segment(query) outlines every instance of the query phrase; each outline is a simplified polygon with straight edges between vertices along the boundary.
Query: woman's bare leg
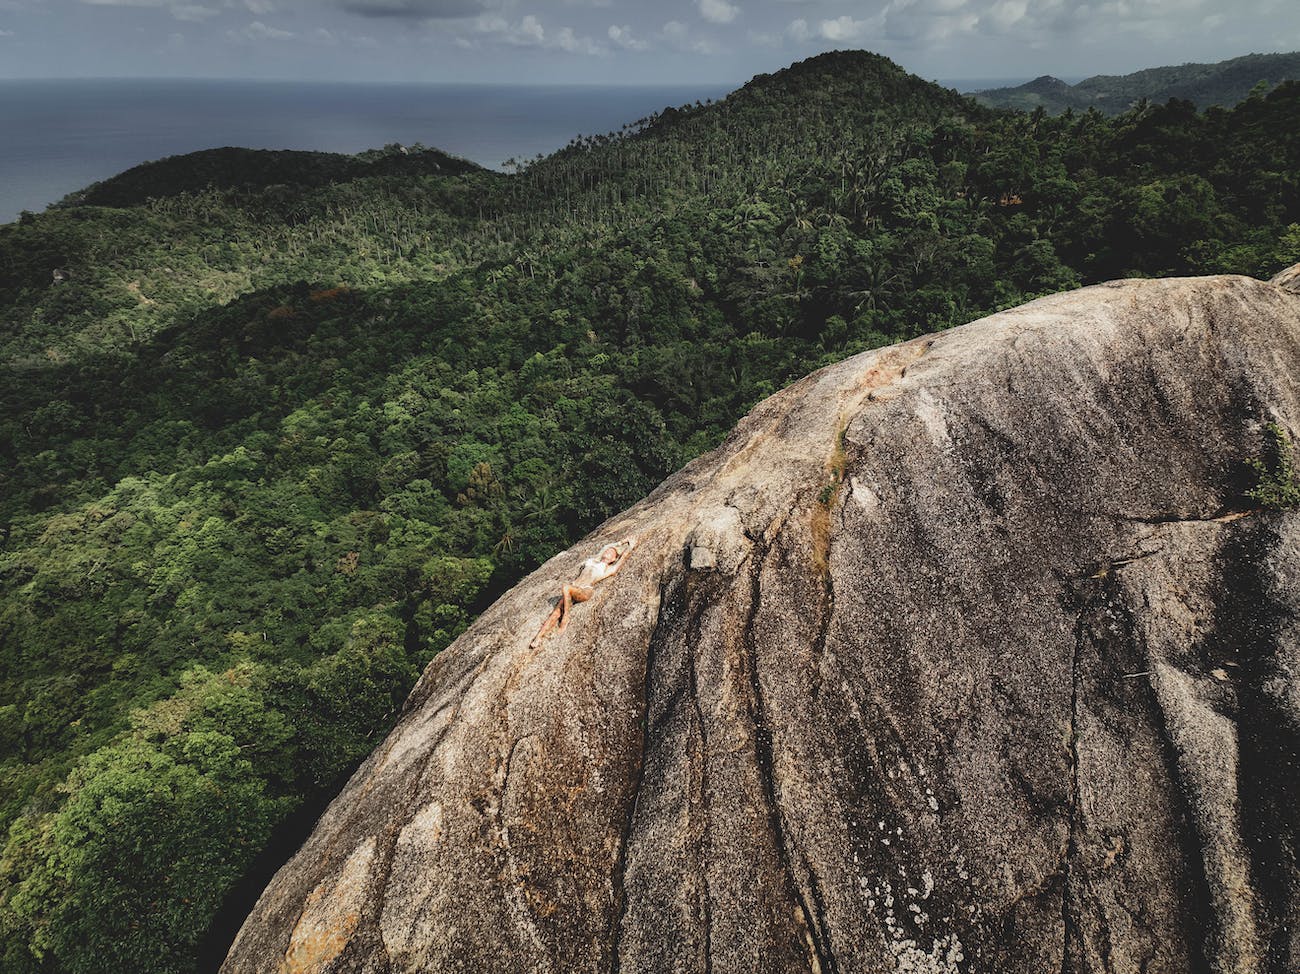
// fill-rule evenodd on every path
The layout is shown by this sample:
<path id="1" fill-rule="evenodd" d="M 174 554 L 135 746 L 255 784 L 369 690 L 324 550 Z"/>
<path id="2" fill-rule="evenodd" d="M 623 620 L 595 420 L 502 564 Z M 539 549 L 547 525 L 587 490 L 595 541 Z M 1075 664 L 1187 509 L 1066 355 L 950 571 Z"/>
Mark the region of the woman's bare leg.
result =
<path id="1" fill-rule="evenodd" d="M 593 594 L 592 589 L 569 585 L 565 585 L 562 592 L 562 603 L 563 609 L 558 626 L 558 631 L 563 632 L 567 627 L 573 603 L 581 603 L 590 599 Z"/>
<path id="2" fill-rule="evenodd" d="M 555 627 L 560 620 L 563 613 L 564 600 L 562 598 L 547 618 L 539 631 L 530 644 L 530 648 L 537 648 L 546 635 Z"/>

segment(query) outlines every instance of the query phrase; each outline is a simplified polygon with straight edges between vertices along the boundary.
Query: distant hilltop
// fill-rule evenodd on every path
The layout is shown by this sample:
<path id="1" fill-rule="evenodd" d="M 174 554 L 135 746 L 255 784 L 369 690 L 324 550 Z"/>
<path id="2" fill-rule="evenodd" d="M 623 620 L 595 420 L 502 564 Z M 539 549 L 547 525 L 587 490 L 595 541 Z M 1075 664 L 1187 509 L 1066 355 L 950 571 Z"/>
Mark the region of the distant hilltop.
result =
<path id="1" fill-rule="evenodd" d="M 1073 85 L 1051 76 L 1043 76 L 1020 86 L 984 90 L 972 93 L 977 100 L 992 107 L 1031 111 L 1040 107 L 1054 115 L 1070 109 L 1085 111 L 1092 107 L 1110 115 L 1122 113 L 1141 100 L 1162 103 L 1175 98 L 1191 101 L 1199 108 L 1218 106 L 1230 107 L 1245 99 L 1256 86 L 1262 83 L 1270 89 L 1285 81 L 1300 79 L 1300 52 L 1274 54 L 1252 54 L 1212 64 L 1193 63 L 1147 69 L 1121 76 L 1097 75 Z"/>

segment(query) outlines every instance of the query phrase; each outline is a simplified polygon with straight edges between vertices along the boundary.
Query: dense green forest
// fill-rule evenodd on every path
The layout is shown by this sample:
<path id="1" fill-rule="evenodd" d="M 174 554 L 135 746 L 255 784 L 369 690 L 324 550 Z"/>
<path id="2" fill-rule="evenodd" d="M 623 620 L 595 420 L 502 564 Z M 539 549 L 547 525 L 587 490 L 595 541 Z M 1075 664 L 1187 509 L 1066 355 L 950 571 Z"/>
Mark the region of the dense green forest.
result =
<path id="1" fill-rule="evenodd" d="M 1216 63 L 1192 63 L 1146 69 L 1125 75 L 1097 75 L 1072 85 L 1052 76 L 1043 76 L 1021 85 L 975 92 L 972 97 L 990 107 L 1032 111 L 1040 107 L 1053 114 L 1094 109 L 1110 115 L 1126 112 L 1143 102 L 1164 103 L 1171 99 L 1188 100 L 1199 108 L 1235 106 L 1257 88 L 1264 92 L 1283 82 L 1300 80 L 1300 52 L 1270 54 L 1251 54 Z"/>
<path id="2" fill-rule="evenodd" d="M 0 229 L 0 818 L 0 968 L 6 972 L 183 972 L 213 968 L 267 869 L 292 852 L 303 822 L 387 732 L 419 670 L 505 588 L 712 445 L 758 400 L 819 365 L 1079 284 L 1128 275 L 1272 272 L 1300 260 L 1300 88 L 1290 83 L 1224 111 L 1175 101 L 1119 116 L 999 113 L 908 75 L 880 56 L 839 52 L 755 80 L 717 104 L 681 106 L 497 174 L 418 147 L 349 157 L 221 151 L 145 166 Z"/>

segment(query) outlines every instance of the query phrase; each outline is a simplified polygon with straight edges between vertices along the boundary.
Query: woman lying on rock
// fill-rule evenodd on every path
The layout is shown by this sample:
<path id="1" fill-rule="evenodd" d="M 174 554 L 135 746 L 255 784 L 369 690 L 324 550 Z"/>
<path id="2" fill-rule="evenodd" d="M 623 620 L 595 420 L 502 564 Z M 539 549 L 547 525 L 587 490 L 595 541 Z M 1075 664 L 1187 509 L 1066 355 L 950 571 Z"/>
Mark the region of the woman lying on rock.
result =
<path id="1" fill-rule="evenodd" d="M 579 573 L 573 582 L 562 586 L 560 600 L 530 644 L 530 648 L 537 648 L 545 636 L 558 625 L 558 631 L 562 632 L 566 629 L 573 604 L 587 601 L 592 597 L 595 584 L 615 574 L 622 566 L 625 559 L 635 546 L 635 538 L 628 538 L 615 544 L 603 547 L 597 556 L 583 562 Z"/>

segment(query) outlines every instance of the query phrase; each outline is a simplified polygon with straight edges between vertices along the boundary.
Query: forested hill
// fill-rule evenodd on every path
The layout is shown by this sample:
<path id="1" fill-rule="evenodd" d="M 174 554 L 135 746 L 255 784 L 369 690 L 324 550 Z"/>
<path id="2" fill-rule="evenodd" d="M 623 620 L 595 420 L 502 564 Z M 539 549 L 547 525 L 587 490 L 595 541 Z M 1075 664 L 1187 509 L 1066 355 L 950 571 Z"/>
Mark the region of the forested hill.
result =
<path id="1" fill-rule="evenodd" d="M 143 164 L 72 194 L 58 205 L 67 206 L 84 205 L 118 207 L 134 206 L 155 199 L 202 191 L 208 188 L 257 190 L 277 186 L 287 191 L 297 191 L 365 177 L 387 175 L 414 176 L 468 173 L 482 168 L 473 163 L 424 146 L 408 147 L 395 145 L 354 155 L 298 150 L 256 150 L 231 147 L 199 151 Z"/>
<path id="2" fill-rule="evenodd" d="M 626 126 L 622 132 L 581 138 L 551 156 L 528 165 L 510 188 L 522 206 L 540 201 L 553 217 L 571 215 L 602 220 L 612 205 L 622 218 L 647 215 L 667 205 L 690 205 L 702 199 L 749 197 L 779 189 L 794 206 L 816 205 L 807 193 L 832 191 L 834 182 L 841 183 L 836 207 L 860 207 L 869 184 L 880 178 L 914 132 L 987 119 L 990 113 L 958 93 L 904 72 L 888 58 L 864 52 L 832 52 L 798 63 L 776 74 L 760 75 L 718 103 L 667 110 Z"/>
<path id="3" fill-rule="evenodd" d="M 292 815 L 309 816 L 386 731 L 420 669 L 498 593 L 714 443 L 758 400 L 820 364 L 1085 282 L 1117 277 L 1233 271 L 1264 276 L 1300 260 L 1300 85 L 1286 85 L 1225 112 L 1175 102 L 1108 119 L 1096 113 L 1057 118 L 994 112 L 913 77 L 876 55 L 849 52 L 820 57 L 758 79 L 719 103 L 671 109 L 501 174 L 392 151 L 368 162 L 329 158 L 300 171 L 291 157 L 204 155 L 193 174 L 179 157 L 147 180 L 119 176 L 83 198 L 0 228 L 0 820 L 8 833 L 0 864 L 0 970 L 190 972 L 215 959 L 265 874 L 296 846 Z"/>
<path id="4" fill-rule="evenodd" d="M 1121 76 L 1098 75 L 1072 85 L 1050 76 L 1044 76 L 1020 86 L 979 91 L 973 97 L 988 106 L 1031 111 L 1040 107 L 1053 114 L 1070 110 L 1085 111 L 1094 108 L 1107 114 L 1118 114 L 1129 110 L 1142 101 L 1162 103 L 1172 98 L 1190 101 L 1201 109 L 1213 106 L 1230 107 L 1242 101 L 1259 85 L 1268 90 L 1283 82 L 1300 80 L 1300 52 L 1273 54 L 1252 54 L 1212 64 L 1193 63 L 1147 69 Z"/>

